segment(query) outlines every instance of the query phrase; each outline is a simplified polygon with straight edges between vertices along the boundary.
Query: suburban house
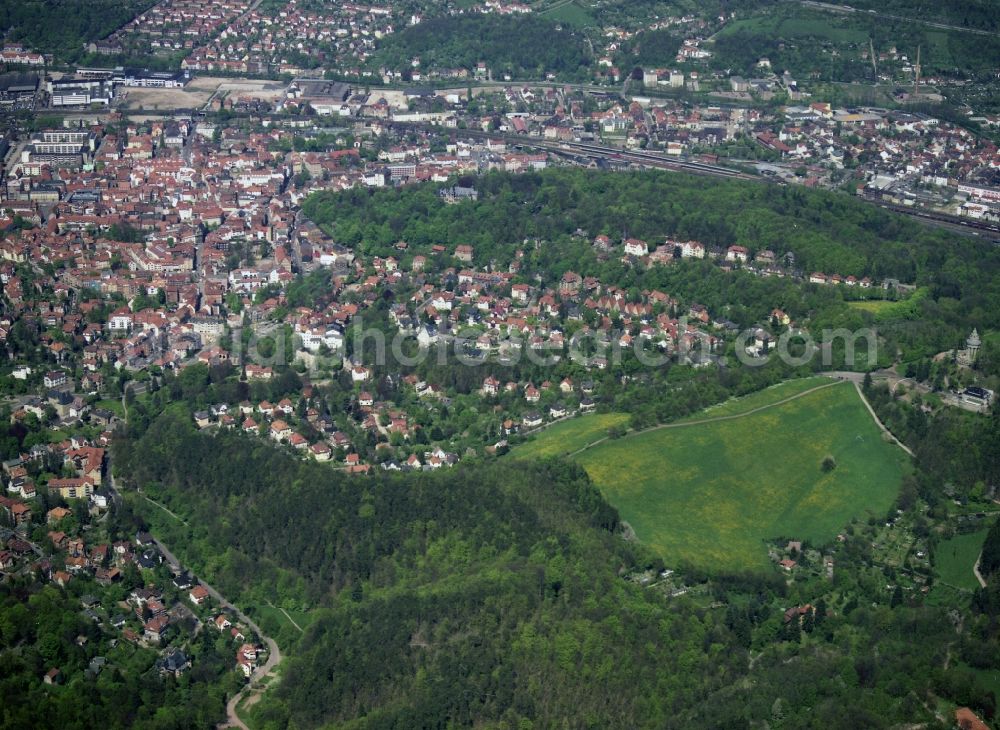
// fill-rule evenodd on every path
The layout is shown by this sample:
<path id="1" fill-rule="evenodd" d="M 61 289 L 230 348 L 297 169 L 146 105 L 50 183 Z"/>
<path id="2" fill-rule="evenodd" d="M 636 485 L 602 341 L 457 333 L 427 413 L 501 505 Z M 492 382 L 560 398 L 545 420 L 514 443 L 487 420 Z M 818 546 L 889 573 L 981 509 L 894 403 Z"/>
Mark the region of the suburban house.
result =
<path id="1" fill-rule="evenodd" d="M 148 642 L 159 643 L 163 638 L 169 627 L 169 618 L 167 614 L 161 614 L 150 619 L 144 626 L 144 636 Z"/>
<path id="2" fill-rule="evenodd" d="M 749 257 L 749 252 L 747 248 L 739 245 L 732 245 L 727 249 L 726 260 L 732 262 L 739 262 L 744 263 L 748 261 Z"/>
<path id="3" fill-rule="evenodd" d="M 189 593 L 190 600 L 196 605 L 201 605 L 207 601 L 209 597 L 208 589 L 201 585 L 197 585 Z"/>
<path id="4" fill-rule="evenodd" d="M 67 384 L 67 376 L 65 372 L 61 371 L 48 371 L 43 377 L 43 383 L 46 388 L 57 388 Z"/>
<path id="5" fill-rule="evenodd" d="M 630 238 L 625 241 L 624 250 L 625 254 L 627 255 L 639 257 L 648 255 L 649 252 L 647 242 L 638 239 Z"/>
<path id="6" fill-rule="evenodd" d="M 701 259 L 705 257 L 706 252 L 705 247 L 702 243 L 695 241 L 688 241 L 681 244 L 681 254 L 682 258 L 697 258 Z"/>
<path id="7" fill-rule="evenodd" d="M 292 435 L 292 430 L 288 424 L 284 420 L 278 419 L 273 422 L 270 427 L 270 433 L 272 438 L 276 441 L 280 441 L 288 438 Z"/>
<path id="8" fill-rule="evenodd" d="M 94 485 L 92 480 L 88 478 L 73 477 L 75 478 L 54 478 L 49 481 L 48 485 L 49 491 L 57 491 L 63 499 L 77 499 L 88 498 L 94 493 Z"/>

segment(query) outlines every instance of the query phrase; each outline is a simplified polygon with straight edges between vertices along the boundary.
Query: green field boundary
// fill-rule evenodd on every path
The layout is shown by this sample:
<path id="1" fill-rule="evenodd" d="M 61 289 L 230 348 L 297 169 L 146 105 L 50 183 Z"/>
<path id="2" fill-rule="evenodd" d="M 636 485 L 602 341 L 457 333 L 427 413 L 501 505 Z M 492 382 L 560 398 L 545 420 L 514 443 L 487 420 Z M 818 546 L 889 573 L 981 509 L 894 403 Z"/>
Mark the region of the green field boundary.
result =
<path id="1" fill-rule="evenodd" d="M 677 424 L 705 418 L 742 414 L 759 406 L 770 405 L 784 398 L 800 394 L 816 386 L 829 384 L 837 379 L 827 375 L 802 378 L 797 378 L 781 381 L 768 387 L 739 396 L 734 396 L 724 401 L 706 407 L 700 411 L 673 421 Z"/>
<path id="2" fill-rule="evenodd" d="M 629 437 L 633 440 L 611 439 L 574 457 L 608 501 L 634 529 L 637 539 L 659 553 L 669 565 L 691 564 L 711 572 L 775 570 L 767 555 L 777 540 L 800 539 L 814 546 L 825 546 L 855 518 L 884 514 L 892 505 L 908 467 L 908 458 L 887 440 L 851 387 L 833 388 L 837 381 L 810 388 L 808 394 L 794 396 L 778 391 L 770 396 L 776 403 L 761 404 L 758 397 L 745 412 L 669 426 L 699 426 L 684 430 L 650 429 Z M 827 456 L 835 459 L 832 469 L 820 468 Z"/>
<path id="3" fill-rule="evenodd" d="M 981 585 L 976 573 L 976 569 L 989 528 L 984 527 L 972 532 L 957 534 L 937 544 L 934 551 L 936 581 L 961 591 L 971 593 Z"/>
<path id="4" fill-rule="evenodd" d="M 665 429 L 682 428 L 733 420 L 743 418 L 773 408 L 780 406 L 818 391 L 841 384 L 846 381 L 835 381 L 828 383 L 822 384 L 772 403 L 765 404 L 744 412 L 733 414 L 665 424 L 661 424 L 637 431 L 631 431 L 621 438 L 625 439 L 651 432 Z M 610 436 L 605 436 L 567 455 L 570 459 L 591 448 L 609 440 Z"/>

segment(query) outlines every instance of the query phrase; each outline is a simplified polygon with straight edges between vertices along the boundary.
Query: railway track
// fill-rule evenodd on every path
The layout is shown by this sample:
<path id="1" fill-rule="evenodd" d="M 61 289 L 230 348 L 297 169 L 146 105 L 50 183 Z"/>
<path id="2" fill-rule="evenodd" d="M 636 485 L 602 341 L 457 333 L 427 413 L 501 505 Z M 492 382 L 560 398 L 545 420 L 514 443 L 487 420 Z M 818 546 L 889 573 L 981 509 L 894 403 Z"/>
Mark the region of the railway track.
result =
<path id="1" fill-rule="evenodd" d="M 673 159 L 664 155 L 639 151 L 617 150 L 587 143 L 564 143 L 562 149 L 579 153 L 589 156 L 593 156 L 610 159 L 616 159 L 670 169 L 688 171 L 697 174 L 703 174 L 736 179 L 761 180 L 756 176 L 747 174 L 730 168 L 688 160 Z"/>

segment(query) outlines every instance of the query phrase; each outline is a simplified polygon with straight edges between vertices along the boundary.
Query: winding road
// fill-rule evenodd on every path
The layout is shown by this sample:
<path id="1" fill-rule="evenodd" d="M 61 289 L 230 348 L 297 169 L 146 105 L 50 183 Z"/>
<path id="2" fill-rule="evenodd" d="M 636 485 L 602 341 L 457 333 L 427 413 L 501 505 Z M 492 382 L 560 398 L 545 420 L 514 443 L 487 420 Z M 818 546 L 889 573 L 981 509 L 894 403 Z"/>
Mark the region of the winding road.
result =
<path id="1" fill-rule="evenodd" d="M 221 607 L 230 611 L 243 623 L 254 631 L 264 642 L 268 650 L 268 659 L 254 670 L 247 684 L 227 702 L 227 719 L 218 728 L 239 728 L 243 730 L 249 730 L 248 726 L 237 715 L 236 708 L 240 701 L 250 693 L 259 694 L 265 689 L 259 683 L 265 677 L 272 673 L 282 659 L 281 650 L 274 639 L 266 635 L 254 621 L 228 600 L 213 586 L 199 579 L 199 584 L 205 588 L 211 598 Z M 186 570 L 178 558 L 157 537 L 152 537 L 153 542 L 160 551 L 172 569 L 178 572 Z M 116 484 L 109 456 L 106 467 L 108 477 L 107 482 L 114 501 L 121 504 L 122 498 Z M 181 522 L 187 523 L 162 505 L 142 495 L 148 501 L 163 509 Z M 187 571 L 193 575 L 195 571 Z"/>
<path id="2" fill-rule="evenodd" d="M 221 728 L 236 727 L 242 730 L 249 730 L 248 726 L 237 716 L 236 707 L 243 697 L 252 691 L 261 692 L 262 688 L 254 689 L 254 685 L 270 673 L 280 663 L 282 656 L 277 643 L 270 637 L 264 634 L 260 627 L 237 607 L 222 596 L 216 588 L 199 579 L 199 584 L 203 586 L 209 594 L 220 606 L 233 612 L 239 620 L 251 628 L 264 641 L 268 648 L 268 659 L 253 672 L 249 682 L 227 702 L 227 721 L 219 726 Z M 161 541 L 154 537 L 153 541 L 173 569 L 177 571 L 184 570 L 184 566 Z"/>

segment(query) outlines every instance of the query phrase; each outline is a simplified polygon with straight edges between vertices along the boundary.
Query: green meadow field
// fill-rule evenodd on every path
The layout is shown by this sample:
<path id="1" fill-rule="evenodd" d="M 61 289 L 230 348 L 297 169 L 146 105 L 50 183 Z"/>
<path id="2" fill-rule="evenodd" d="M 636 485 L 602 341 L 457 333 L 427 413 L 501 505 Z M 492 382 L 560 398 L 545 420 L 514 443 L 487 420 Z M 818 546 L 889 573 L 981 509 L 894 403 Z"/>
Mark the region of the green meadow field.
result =
<path id="1" fill-rule="evenodd" d="M 868 35 L 863 31 L 855 28 L 847 27 L 847 21 L 836 16 L 824 15 L 799 8 L 784 8 L 779 12 L 757 16 L 732 22 L 727 25 L 719 32 L 720 37 L 742 31 L 784 38 L 815 38 L 837 43 L 865 43 Z"/>
<path id="2" fill-rule="evenodd" d="M 587 415 L 563 421 L 542 430 L 531 440 L 515 447 L 511 454 L 519 458 L 541 458 L 571 454 L 607 436 L 608 429 L 614 426 L 628 427 L 629 414 L 616 412 Z M 817 387 L 834 383 L 830 378 L 813 377 L 786 381 L 742 398 L 734 398 L 706 409 L 679 422 L 685 422 L 738 414 L 769 405 Z"/>
<path id="3" fill-rule="evenodd" d="M 929 291 L 926 287 L 922 287 L 909 297 L 900 301 L 882 300 L 863 300 L 847 302 L 850 308 L 864 311 L 872 314 L 877 322 L 881 322 L 899 319 L 919 319 L 919 303 L 925 299 Z"/>
<path id="4" fill-rule="evenodd" d="M 953 587 L 970 591 L 980 587 L 973 573 L 972 569 L 982 549 L 988 530 L 984 528 L 975 532 L 957 535 L 938 544 L 934 551 L 934 559 L 935 571 L 939 580 Z"/>
<path id="5" fill-rule="evenodd" d="M 578 27 L 586 27 L 594 24 L 594 18 L 588 10 L 575 0 L 568 2 L 564 0 L 557 0 L 547 7 L 539 11 L 539 15 L 548 19 Z"/>
<path id="6" fill-rule="evenodd" d="M 832 385 L 838 381 L 823 377 L 811 377 L 785 381 L 765 389 L 740 398 L 732 398 L 722 403 L 707 408 L 702 412 L 681 420 L 680 422 L 698 421 L 707 418 L 712 418 L 742 414 L 758 408 L 769 406 L 821 386 Z"/>
<path id="7" fill-rule="evenodd" d="M 885 513 L 894 501 L 908 458 L 895 446 L 885 441 L 851 383 L 836 383 L 776 406 L 778 401 L 825 384 L 822 378 L 787 383 L 710 409 L 700 417 L 731 416 L 769 405 L 774 406 L 740 417 L 706 423 L 681 423 L 601 443 L 574 456 L 643 542 L 656 549 L 668 564 L 688 563 L 707 569 L 730 571 L 766 569 L 769 565 L 766 542 L 780 537 L 822 543 L 834 538 L 852 518 Z M 514 451 L 514 457 L 572 451 L 554 446 L 547 435 Z M 574 445 L 586 438 L 567 421 L 560 441 L 572 439 Z M 836 468 L 825 473 L 821 467 L 825 456 L 834 456 Z"/>
<path id="8" fill-rule="evenodd" d="M 624 413 L 603 413 L 586 415 L 560 422 L 540 432 L 537 438 L 516 447 L 513 452 L 518 458 L 541 458 L 564 455 L 580 449 L 593 442 L 606 436 L 608 429 L 614 426 L 628 427 L 629 415 Z"/>

